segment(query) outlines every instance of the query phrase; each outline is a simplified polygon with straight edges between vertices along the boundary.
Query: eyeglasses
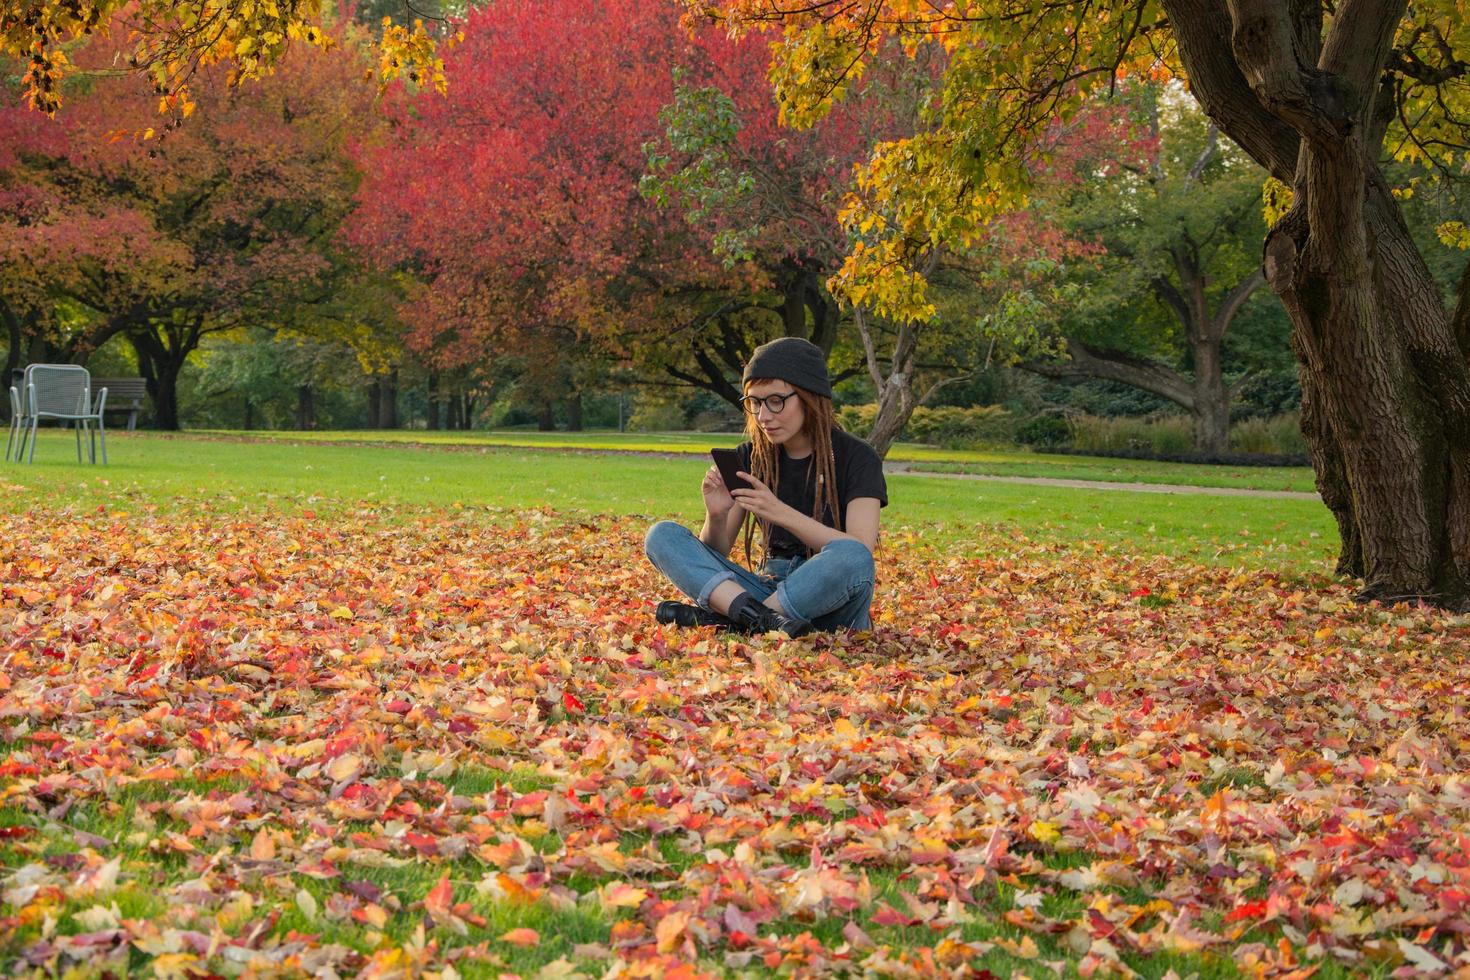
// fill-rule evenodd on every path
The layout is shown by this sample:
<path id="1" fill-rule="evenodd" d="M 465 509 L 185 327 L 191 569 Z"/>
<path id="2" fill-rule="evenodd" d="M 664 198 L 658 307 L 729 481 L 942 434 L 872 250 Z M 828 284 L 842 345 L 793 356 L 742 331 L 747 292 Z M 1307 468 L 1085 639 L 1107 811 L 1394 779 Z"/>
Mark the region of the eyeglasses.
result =
<path id="1" fill-rule="evenodd" d="M 745 396 L 741 401 L 745 411 L 750 414 L 755 415 L 762 403 L 774 415 L 782 412 L 787 401 L 796 396 L 796 391 L 780 394 L 774 394 L 762 397 L 752 396 Z"/>

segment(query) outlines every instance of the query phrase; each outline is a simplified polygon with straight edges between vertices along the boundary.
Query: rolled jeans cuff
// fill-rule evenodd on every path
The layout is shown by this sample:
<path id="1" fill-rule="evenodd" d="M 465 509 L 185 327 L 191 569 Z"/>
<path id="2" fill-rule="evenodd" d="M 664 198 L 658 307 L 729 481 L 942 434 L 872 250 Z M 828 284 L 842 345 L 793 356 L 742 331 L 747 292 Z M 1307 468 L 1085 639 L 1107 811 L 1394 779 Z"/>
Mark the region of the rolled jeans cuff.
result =
<path id="1" fill-rule="evenodd" d="M 725 571 L 714 576 L 701 590 L 696 603 L 701 607 L 712 612 L 709 602 L 712 593 L 721 585 L 728 581 L 736 580 L 736 576 L 733 572 Z"/>
<path id="2" fill-rule="evenodd" d="M 795 608 L 792 603 L 787 586 L 786 580 L 783 579 L 776 587 L 776 595 L 786 616 L 809 624 L 812 620 Z"/>

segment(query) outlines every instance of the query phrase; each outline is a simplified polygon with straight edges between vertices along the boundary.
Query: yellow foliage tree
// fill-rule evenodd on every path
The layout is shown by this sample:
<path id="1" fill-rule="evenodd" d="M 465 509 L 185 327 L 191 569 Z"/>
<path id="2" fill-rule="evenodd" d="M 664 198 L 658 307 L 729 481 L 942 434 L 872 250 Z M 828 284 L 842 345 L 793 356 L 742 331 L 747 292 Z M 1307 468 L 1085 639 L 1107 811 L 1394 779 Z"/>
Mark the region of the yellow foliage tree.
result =
<path id="1" fill-rule="evenodd" d="M 49 114 L 61 107 L 62 78 L 75 69 L 67 50 L 94 36 L 123 31 L 134 43 L 126 64 L 118 67 L 146 75 L 158 96 L 160 112 L 187 118 L 195 106 L 189 95 L 189 81 L 200 67 L 226 61 L 232 66 L 231 82 L 245 81 L 269 72 L 292 42 L 326 48 L 333 42 L 321 29 L 322 0 L 89 0 L 8 0 L 0 9 L 0 53 L 20 59 L 26 65 L 22 80 L 30 106 Z M 384 83 L 402 75 L 444 91 L 443 63 L 436 55 L 434 42 L 420 20 L 407 27 L 384 21 L 379 76 Z"/>

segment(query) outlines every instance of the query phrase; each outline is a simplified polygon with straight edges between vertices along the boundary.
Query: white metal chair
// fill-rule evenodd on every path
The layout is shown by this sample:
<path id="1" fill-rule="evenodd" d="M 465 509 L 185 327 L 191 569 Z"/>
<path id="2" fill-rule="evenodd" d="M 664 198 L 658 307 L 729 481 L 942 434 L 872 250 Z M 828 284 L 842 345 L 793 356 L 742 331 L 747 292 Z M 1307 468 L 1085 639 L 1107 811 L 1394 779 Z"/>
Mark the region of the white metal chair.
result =
<path id="1" fill-rule="evenodd" d="M 27 461 L 33 463 L 38 422 L 43 418 L 73 423 L 76 427 L 77 459 L 82 462 L 82 430 L 87 429 L 90 462 L 96 463 L 96 437 L 100 435 L 102 447 L 102 463 L 107 464 L 104 417 L 107 388 L 101 389 L 94 404 L 90 389 L 90 376 L 85 368 L 75 365 L 32 364 L 26 370 L 26 389 L 25 410 L 29 426 L 29 452 Z M 95 434 L 89 426 L 94 420 L 98 426 Z"/>

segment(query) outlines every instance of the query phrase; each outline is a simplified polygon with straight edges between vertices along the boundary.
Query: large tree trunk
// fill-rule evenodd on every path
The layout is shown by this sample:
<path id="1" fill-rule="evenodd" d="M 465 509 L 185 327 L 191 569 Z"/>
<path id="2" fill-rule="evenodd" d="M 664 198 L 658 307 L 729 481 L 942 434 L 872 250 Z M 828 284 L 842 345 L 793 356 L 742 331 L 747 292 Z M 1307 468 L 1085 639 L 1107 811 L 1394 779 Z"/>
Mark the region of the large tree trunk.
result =
<path id="1" fill-rule="evenodd" d="M 398 429 L 397 401 L 398 389 L 398 369 L 393 367 L 381 381 L 376 426 L 380 429 Z"/>
<path id="2" fill-rule="evenodd" d="M 545 398 L 539 403 L 538 424 L 538 430 L 544 432 L 555 431 L 553 404 L 549 398 Z"/>
<path id="3" fill-rule="evenodd" d="M 168 347 L 150 330 L 144 329 L 128 335 L 138 360 L 140 374 L 143 378 L 153 407 L 155 428 L 174 432 L 179 429 L 177 381 L 188 351 L 181 353 Z"/>
<path id="4" fill-rule="evenodd" d="M 567 426 L 568 431 L 577 432 L 583 431 L 583 401 L 580 393 L 575 393 L 567 397 L 565 402 L 568 422 Z"/>
<path id="5" fill-rule="evenodd" d="M 1223 342 L 1231 323 L 1252 295 L 1266 283 L 1261 268 L 1253 270 L 1226 292 L 1214 309 L 1210 309 L 1206 295 L 1207 277 L 1196 249 L 1190 244 L 1180 242 L 1172 250 L 1173 264 L 1179 279 L 1178 289 L 1168 280 L 1156 279 L 1153 284 L 1155 292 L 1173 310 L 1180 321 L 1192 363 L 1192 377 L 1175 374 L 1188 392 L 1186 399 L 1173 398 L 1190 412 L 1194 426 L 1195 449 L 1201 453 L 1220 454 L 1228 449 L 1231 391 L 1224 381 Z M 1208 157 L 1208 150 L 1195 166 L 1201 170 Z"/>
<path id="6" fill-rule="evenodd" d="M 1192 415 L 1196 452 L 1217 456 L 1224 453 L 1229 449 L 1230 395 L 1229 389 L 1224 382 L 1217 363 L 1209 373 L 1200 373 L 1196 359 L 1196 380 Z M 1217 347 L 1212 353 L 1218 356 L 1219 351 Z"/>
<path id="7" fill-rule="evenodd" d="M 1470 386 L 1466 377 L 1467 352 L 1457 348 L 1431 276 L 1379 178 L 1353 166 L 1348 153 L 1325 159 L 1309 148 L 1304 153 L 1308 192 L 1267 241 L 1267 270 L 1292 319 L 1304 398 L 1311 407 L 1304 424 L 1321 494 L 1336 518 L 1343 540 L 1339 571 L 1363 577 L 1365 598 L 1420 599 L 1458 606 L 1470 601 Z M 1356 212 L 1355 228 L 1324 239 L 1312 233 L 1314 211 Z M 1356 190 L 1333 179 L 1333 170 L 1357 170 Z"/>
<path id="8" fill-rule="evenodd" d="M 836 305 L 824 287 L 820 270 L 811 264 L 792 262 L 787 269 L 788 277 L 785 281 L 781 311 L 784 336 L 793 336 L 809 340 L 829 355 L 835 342 L 840 314 Z"/>
<path id="9" fill-rule="evenodd" d="M 381 427 L 380 423 L 382 392 L 381 380 L 375 377 L 365 384 L 366 406 L 366 428 L 373 429 Z"/>
<path id="10" fill-rule="evenodd" d="M 180 428 L 177 383 L 179 373 L 182 366 L 166 360 L 155 365 L 155 378 L 148 386 L 154 409 L 155 424 L 158 429 L 169 431 L 176 431 Z"/>
<path id="11" fill-rule="evenodd" d="M 807 307 L 805 291 L 805 275 L 801 272 L 793 269 L 785 285 L 781 310 L 783 336 L 806 338 L 808 334 L 807 321 Z"/>
<path id="12" fill-rule="evenodd" d="M 317 424 L 314 407 L 314 396 L 312 386 L 307 383 L 297 385 L 297 405 L 295 415 L 296 428 L 300 431 L 316 430 Z"/>
<path id="13" fill-rule="evenodd" d="M 429 372 L 427 386 L 427 430 L 432 431 L 438 431 L 441 427 L 440 398 L 437 372 Z"/>
<path id="14" fill-rule="evenodd" d="M 1311 450 L 1318 486 L 1342 533 L 1341 571 L 1363 577 L 1365 598 L 1426 601 L 1452 607 L 1470 606 L 1470 341 L 1456 327 L 1378 169 L 1382 137 L 1392 106 L 1380 83 L 1393 35 L 1406 7 L 1402 0 L 1345 0 L 1328 24 L 1316 4 L 1293 10 L 1272 0 L 1230 0 L 1228 12 L 1205 0 L 1164 0 L 1195 95 L 1224 131 L 1294 191 L 1292 210 L 1267 234 L 1265 273 L 1292 320 L 1304 396 L 1303 429 Z"/>

